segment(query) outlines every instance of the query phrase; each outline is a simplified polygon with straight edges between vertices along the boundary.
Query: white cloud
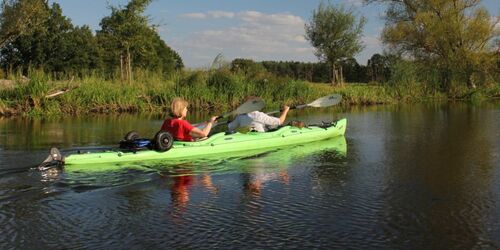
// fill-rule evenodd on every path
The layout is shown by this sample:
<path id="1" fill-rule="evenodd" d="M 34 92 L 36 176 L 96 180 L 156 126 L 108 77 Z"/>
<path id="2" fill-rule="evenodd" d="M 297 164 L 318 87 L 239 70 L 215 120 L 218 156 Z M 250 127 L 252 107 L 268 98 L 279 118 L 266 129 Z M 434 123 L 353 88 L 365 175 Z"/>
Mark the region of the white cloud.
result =
<path id="1" fill-rule="evenodd" d="M 318 61 L 314 54 L 315 50 L 306 39 L 304 29 L 305 21 L 299 16 L 288 13 L 273 13 L 269 14 L 256 11 L 228 12 L 221 11 L 210 11 L 202 13 L 189 13 L 181 16 L 193 19 L 218 19 L 227 23 L 219 28 L 212 28 L 190 33 L 187 37 L 178 37 L 169 44 L 179 52 L 187 67 L 200 67 L 209 65 L 217 54 L 222 53 L 227 61 L 236 58 L 249 58 L 257 61 L 272 60 Z M 355 58 L 363 65 L 375 53 L 381 53 L 383 49 L 380 39 L 376 36 L 365 35 L 361 38 L 366 48 Z M 358 0 L 344 0 L 354 2 Z"/>
<path id="2" fill-rule="evenodd" d="M 208 16 L 206 14 L 202 13 L 186 13 L 181 15 L 182 18 L 195 19 L 204 19 Z"/>
<path id="3" fill-rule="evenodd" d="M 247 11 L 239 13 L 239 17 L 243 19 L 244 21 L 248 22 L 252 22 L 261 18 L 264 15 L 260 12 L 254 11 Z"/>
<path id="4" fill-rule="evenodd" d="M 301 17 L 287 13 L 276 13 L 270 14 L 254 11 L 245 11 L 236 13 L 217 11 L 197 14 L 204 14 L 204 18 L 234 18 L 229 27 L 217 29 L 211 29 L 193 33 L 190 34 L 189 38 L 177 41 L 172 44 L 174 48 L 179 48 L 185 52 L 181 55 L 188 66 L 206 66 L 210 64 L 211 60 L 201 59 L 199 55 L 212 55 L 211 59 L 221 52 L 227 60 L 231 60 L 235 58 L 251 58 L 255 60 L 288 60 L 315 61 L 314 50 L 308 43 L 304 36 L 304 28 L 305 22 Z M 192 15 L 197 17 L 202 15 Z"/>
<path id="5" fill-rule="evenodd" d="M 303 29 L 304 21 L 301 17 L 290 14 L 285 13 L 271 14 L 265 14 L 260 12 L 252 11 L 246 11 L 237 14 L 243 20 L 249 23 L 255 23 L 271 25 L 283 25 L 290 26 L 301 25 Z"/>
<path id="6" fill-rule="evenodd" d="M 220 11 L 210 11 L 207 13 L 209 17 L 216 18 L 233 18 L 235 15 L 236 14 L 232 12 Z"/>

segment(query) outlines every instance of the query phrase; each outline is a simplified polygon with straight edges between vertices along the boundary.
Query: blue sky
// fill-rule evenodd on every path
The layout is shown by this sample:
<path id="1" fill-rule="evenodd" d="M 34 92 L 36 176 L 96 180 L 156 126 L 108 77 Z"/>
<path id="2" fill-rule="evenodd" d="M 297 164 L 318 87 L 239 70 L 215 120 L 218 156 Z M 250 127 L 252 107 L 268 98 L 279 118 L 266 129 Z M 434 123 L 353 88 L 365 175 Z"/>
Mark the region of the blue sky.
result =
<path id="1" fill-rule="evenodd" d="M 188 68 L 208 67 L 217 54 L 222 53 L 225 59 L 229 61 L 235 58 L 249 58 L 257 61 L 272 60 L 317 61 L 314 52 L 308 41 L 304 39 L 304 24 L 309 21 L 313 11 L 321 1 L 319 0 L 172 0 L 154 0 L 148 7 L 145 14 L 150 17 L 151 23 L 160 25 L 158 32 L 168 45 L 179 53 Z M 360 64 L 366 64 L 367 60 L 375 53 L 380 53 L 383 49 L 379 36 L 384 24 L 383 18 L 384 12 L 383 6 L 374 4 L 363 5 L 361 0 L 336 0 L 331 2 L 354 8 L 358 15 L 362 15 L 368 19 L 364 29 L 363 38 L 365 49 L 355 57 Z M 102 18 L 110 14 L 109 5 L 118 6 L 126 5 L 127 0 L 50 0 L 61 5 L 64 15 L 70 18 L 75 25 L 88 25 L 94 30 L 100 30 L 99 23 Z M 488 7 L 491 15 L 498 15 L 500 4 L 495 0 L 487 0 L 482 2 Z"/>

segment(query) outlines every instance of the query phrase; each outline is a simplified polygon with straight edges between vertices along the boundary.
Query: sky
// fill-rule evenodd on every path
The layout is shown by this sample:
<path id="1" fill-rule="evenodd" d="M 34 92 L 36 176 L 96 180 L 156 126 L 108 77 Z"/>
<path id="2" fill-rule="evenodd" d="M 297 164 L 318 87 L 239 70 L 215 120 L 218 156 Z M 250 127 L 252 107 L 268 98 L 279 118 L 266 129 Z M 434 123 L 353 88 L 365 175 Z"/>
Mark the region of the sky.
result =
<path id="1" fill-rule="evenodd" d="M 209 67 L 216 56 L 221 52 L 225 61 L 230 61 L 236 58 L 247 58 L 257 61 L 272 60 L 314 62 L 319 61 L 314 54 L 314 49 L 304 37 L 305 33 L 304 26 L 310 20 L 313 11 L 322 0 L 153 0 L 146 10 L 145 15 L 149 16 L 151 24 L 159 25 L 158 32 L 162 39 L 182 57 L 185 66 L 189 68 Z M 358 63 L 365 65 L 372 54 L 383 52 L 383 46 L 380 40 L 380 34 L 384 25 L 384 6 L 377 4 L 366 5 L 360 0 L 332 0 L 332 4 L 340 4 L 354 9 L 357 16 L 364 16 L 367 20 L 363 33 L 362 41 L 365 47 L 362 52 L 355 56 Z M 107 6 L 123 6 L 127 4 L 128 0 L 51 0 L 50 3 L 57 2 L 61 7 L 64 15 L 71 19 L 74 25 L 89 25 L 93 31 L 100 29 L 99 22 L 104 17 L 110 15 L 110 10 Z M 500 0 L 485 0 L 484 3 L 492 15 L 498 15 L 500 7 Z"/>

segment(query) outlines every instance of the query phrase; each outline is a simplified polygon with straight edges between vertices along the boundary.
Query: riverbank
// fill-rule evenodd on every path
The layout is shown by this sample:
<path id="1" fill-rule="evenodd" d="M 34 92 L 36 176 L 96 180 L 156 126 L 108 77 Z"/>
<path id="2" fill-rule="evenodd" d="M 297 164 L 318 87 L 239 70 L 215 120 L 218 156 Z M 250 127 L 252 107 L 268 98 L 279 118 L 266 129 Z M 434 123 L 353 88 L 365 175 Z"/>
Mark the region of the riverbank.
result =
<path id="1" fill-rule="evenodd" d="M 438 92 L 419 85 L 401 87 L 348 83 L 341 87 L 277 77 L 268 74 L 250 77 L 224 70 L 216 71 L 183 71 L 165 77 L 149 72 L 136 72 L 134 83 L 124 83 L 119 80 L 108 80 L 100 76 L 92 75 L 65 81 L 51 79 L 47 74 L 35 73 L 26 78 L 14 79 L 7 85 L 0 86 L 0 116 L 10 116 L 14 115 L 29 116 L 96 113 L 149 112 L 164 112 L 174 96 L 181 96 L 189 100 L 194 110 L 226 110 L 236 107 L 248 95 L 260 96 L 265 100 L 268 108 L 275 108 L 285 103 L 289 105 L 302 104 L 332 93 L 342 94 L 344 98 L 342 105 L 369 105 L 408 102 L 418 102 L 430 100 L 468 100 L 477 101 L 500 97 L 500 89 L 499 85 L 472 90 L 465 88 L 456 88 L 449 93 Z"/>

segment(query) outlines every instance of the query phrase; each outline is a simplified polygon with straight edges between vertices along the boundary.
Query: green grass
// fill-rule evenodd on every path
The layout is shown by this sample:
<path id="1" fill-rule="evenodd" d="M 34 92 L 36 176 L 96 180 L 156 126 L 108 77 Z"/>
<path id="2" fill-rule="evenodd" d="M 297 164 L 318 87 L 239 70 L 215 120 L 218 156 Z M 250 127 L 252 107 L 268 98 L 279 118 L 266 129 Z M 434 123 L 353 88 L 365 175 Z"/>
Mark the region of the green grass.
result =
<path id="1" fill-rule="evenodd" d="M 133 83 L 122 82 L 118 79 L 108 79 L 98 74 L 90 74 L 86 76 L 69 80 L 54 80 L 48 75 L 38 71 L 31 72 L 27 81 L 17 80 L 14 88 L 8 88 L 0 89 L 0 115 L 18 114 L 31 116 L 48 115 L 94 113 L 145 112 L 161 112 L 167 109 L 171 100 L 176 96 L 180 96 L 188 100 L 193 109 L 225 111 L 238 106 L 248 95 L 263 97 L 268 108 L 276 108 L 284 104 L 292 105 L 308 103 L 317 98 L 333 93 L 343 94 L 343 104 L 366 105 L 425 101 L 429 99 L 466 98 L 477 101 L 500 96 L 500 88 L 498 84 L 477 90 L 469 90 L 465 88 L 457 88 L 452 95 L 443 93 L 411 81 L 400 85 L 387 85 L 347 84 L 343 87 L 333 87 L 328 84 L 311 83 L 303 81 L 277 77 L 269 74 L 261 74 L 257 76 L 249 77 L 231 72 L 226 69 L 211 71 L 181 71 L 173 73 L 167 77 L 147 71 L 135 71 Z M 61 89 L 70 89 L 70 91 L 55 97 L 49 98 L 45 96 Z"/>

